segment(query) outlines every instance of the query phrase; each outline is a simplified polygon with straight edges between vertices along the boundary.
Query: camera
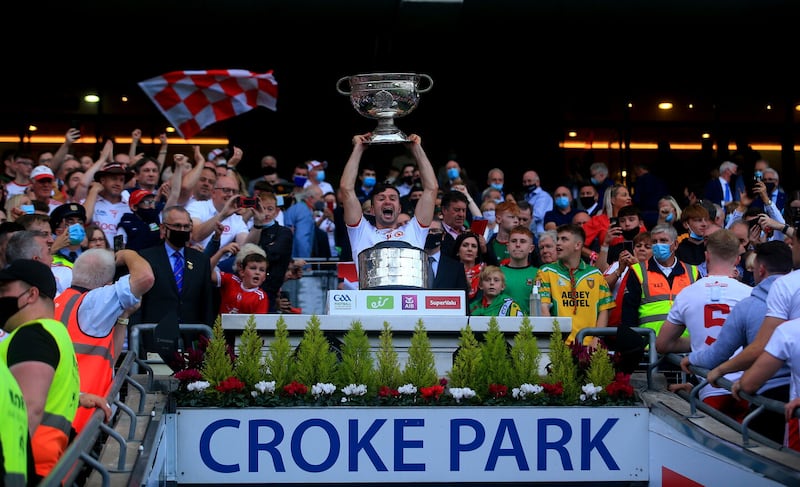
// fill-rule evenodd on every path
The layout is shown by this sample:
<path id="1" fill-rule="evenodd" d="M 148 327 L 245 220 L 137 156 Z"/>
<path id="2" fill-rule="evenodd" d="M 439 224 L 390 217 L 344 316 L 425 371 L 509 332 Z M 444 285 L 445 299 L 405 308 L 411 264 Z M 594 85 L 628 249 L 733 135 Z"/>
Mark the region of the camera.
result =
<path id="1" fill-rule="evenodd" d="M 610 227 L 619 227 L 619 221 L 618 217 L 610 217 L 609 219 L 610 223 Z"/>
<path id="2" fill-rule="evenodd" d="M 763 181 L 763 173 L 760 171 L 755 171 L 753 179 L 755 182 L 759 182 Z"/>
<path id="3" fill-rule="evenodd" d="M 237 206 L 245 208 L 257 208 L 257 197 L 244 197 L 240 196 L 237 200 Z"/>
<path id="4" fill-rule="evenodd" d="M 800 227 L 800 207 L 790 207 L 790 216 L 792 224 L 796 229 Z"/>

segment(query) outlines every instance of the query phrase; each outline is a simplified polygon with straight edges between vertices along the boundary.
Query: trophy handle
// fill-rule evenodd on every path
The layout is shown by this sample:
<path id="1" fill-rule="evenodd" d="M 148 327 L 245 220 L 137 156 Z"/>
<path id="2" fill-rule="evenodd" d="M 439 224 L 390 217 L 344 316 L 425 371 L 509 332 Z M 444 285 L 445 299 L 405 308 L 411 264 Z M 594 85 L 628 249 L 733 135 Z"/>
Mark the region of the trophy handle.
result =
<path id="1" fill-rule="evenodd" d="M 420 79 L 422 79 L 427 80 L 428 84 L 425 88 L 421 88 L 417 87 L 417 92 L 420 93 L 424 93 L 429 92 L 433 85 L 433 81 L 432 79 L 429 75 L 425 74 L 419 74 Z"/>
<path id="2" fill-rule="evenodd" d="M 341 85 L 343 81 L 348 80 L 349 82 L 350 76 L 346 76 L 339 79 L 336 84 L 336 88 L 339 93 L 347 96 L 351 95 L 351 91 L 345 91 L 341 89 Z"/>

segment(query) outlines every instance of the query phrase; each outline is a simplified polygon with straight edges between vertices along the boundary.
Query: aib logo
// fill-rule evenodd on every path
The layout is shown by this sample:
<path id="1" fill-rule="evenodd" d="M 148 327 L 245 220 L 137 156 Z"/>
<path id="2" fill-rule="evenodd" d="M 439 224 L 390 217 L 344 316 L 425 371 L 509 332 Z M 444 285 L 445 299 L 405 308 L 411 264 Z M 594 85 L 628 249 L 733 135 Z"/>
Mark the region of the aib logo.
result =
<path id="1" fill-rule="evenodd" d="M 372 309 L 394 309 L 393 296 L 367 296 L 367 308 Z"/>
<path id="2" fill-rule="evenodd" d="M 404 310 L 417 310 L 417 295 L 402 295 L 402 304 L 401 308 Z"/>

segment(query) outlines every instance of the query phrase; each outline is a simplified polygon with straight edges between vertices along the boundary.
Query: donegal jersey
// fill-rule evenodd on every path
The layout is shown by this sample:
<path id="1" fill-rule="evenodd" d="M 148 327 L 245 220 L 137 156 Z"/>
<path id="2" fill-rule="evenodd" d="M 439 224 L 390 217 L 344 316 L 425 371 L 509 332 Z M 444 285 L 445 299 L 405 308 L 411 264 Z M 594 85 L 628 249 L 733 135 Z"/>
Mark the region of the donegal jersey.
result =
<path id="1" fill-rule="evenodd" d="M 605 279 L 599 269 L 581 261 L 576 269 L 571 271 L 559 261 L 543 265 L 539 270 L 537 279 L 541 281 L 540 294 L 542 303 L 551 305 L 550 316 L 563 316 L 572 318 L 572 329 L 565 343 L 572 344 L 579 330 L 597 325 L 598 314 L 603 310 L 608 310 L 615 307 L 612 295 Z M 587 337 L 585 343 L 591 342 L 591 337 Z"/>
<path id="2" fill-rule="evenodd" d="M 500 266 L 506 281 L 506 286 L 504 293 L 510 296 L 521 308 L 525 316 L 530 316 L 530 297 L 531 291 L 536 279 L 538 268 L 530 265 L 522 268 L 513 268 L 506 265 Z"/>

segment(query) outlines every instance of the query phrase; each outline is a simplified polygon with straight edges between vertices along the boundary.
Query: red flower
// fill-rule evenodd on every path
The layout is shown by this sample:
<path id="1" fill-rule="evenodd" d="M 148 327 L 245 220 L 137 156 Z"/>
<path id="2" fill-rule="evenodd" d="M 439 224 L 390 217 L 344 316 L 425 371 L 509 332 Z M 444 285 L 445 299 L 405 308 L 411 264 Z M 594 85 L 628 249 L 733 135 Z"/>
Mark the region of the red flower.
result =
<path id="1" fill-rule="evenodd" d="M 175 373 L 174 377 L 182 382 L 193 382 L 202 380 L 202 375 L 199 370 L 195 369 L 186 369 Z"/>
<path id="2" fill-rule="evenodd" d="M 284 393 L 288 396 L 301 396 L 307 394 L 308 388 L 304 384 L 294 381 L 289 384 L 283 387 Z"/>
<path id="3" fill-rule="evenodd" d="M 230 377 L 219 383 L 215 388 L 216 390 L 223 393 L 232 392 L 239 392 L 245 389 L 245 385 L 242 381 L 235 377 Z"/>
<path id="4" fill-rule="evenodd" d="M 563 393 L 563 386 L 561 382 L 554 383 L 556 384 L 543 383 L 542 386 L 545 393 L 552 396 L 561 396 Z"/>
<path id="5" fill-rule="evenodd" d="M 419 389 L 421 395 L 423 399 L 429 400 L 431 399 L 438 400 L 441 395 L 444 391 L 444 387 L 440 385 L 436 385 L 428 387 L 422 387 Z"/>
<path id="6" fill-rule="evenodd" d="M 379 389 L 378 393 L 379 397 L 399 397 L 400 394 L 398 390 L 390 388 L 391 387 L 385 386 L 381 386 Z"/>
<path id="7" fill-rule="evenodd" d="M 439 381 L 439 385 L 443 386 L 441 387 L 445 387 L 448 385 L 448 381 L 446 377 L 441 377 Z"/>
<path id="8" fill-rule="evenodd" d="M 508 388 L 506 385 L 498 384 L 489 384 L 489 394 L 496 399 L 506 396 L 508 392 Z"/>
<path id="9" fill-rule="evenodd" d="M 607 386 L 606 391 L 609 396 L 616 399 L 629 398 L 633 397 L 634 393 L 634 389 L 630 384 L 630 375 L 619 372 L 615 375 L 615 380 Z"/>

